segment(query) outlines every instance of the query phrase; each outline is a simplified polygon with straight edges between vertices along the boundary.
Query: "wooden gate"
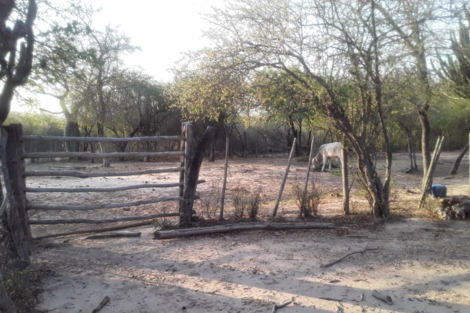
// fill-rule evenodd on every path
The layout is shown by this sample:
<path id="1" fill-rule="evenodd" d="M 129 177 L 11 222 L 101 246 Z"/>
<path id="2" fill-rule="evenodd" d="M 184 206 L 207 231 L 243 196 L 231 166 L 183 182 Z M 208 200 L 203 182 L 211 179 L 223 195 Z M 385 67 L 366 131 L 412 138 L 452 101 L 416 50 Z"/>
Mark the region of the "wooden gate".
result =
<path id="1" fill-rule="evenodd" d="M 191 222 L 192 204 L 194 200 L 194 191 L 188 191 L 190 161 L 193 154 L 193 139 L 192 124 L 183 122 L 181 136 L 166 136 L 119 138 L 76 137 L 34 136 L 23 136 L 21 124 L 16 124 L 5 127 L 4 141 L 6 141 L 6 160 L 8 179 L 11 184 L 12 194 L 16 203 L 19 222 L 24 230 L 26 238 L 31 238 L 30 225 L 81 223 L 108 223 L 126 221 L 150 220 L 161 217 L 180 216 L 180 225 L 185 225 Z M 25 171 L 25 159 L 32 158 L 84 158 L 89 159 L 135 157 L 154 157 L 158 156 L 181 156 L 181 162 L 172 168 L 114 172 L 107 171 L 97 172 L 83 172 L 72 170 Z M 59 205 L 28 203 L 27 198 L 27 193 L 52 193 L 57 192 L 64 193 L 87 192 L 115 192 L 145 188 L 166 188 L 168 187 L 179 187 L 179 193 L 169 197 L 159 197 L 130 202 L 89 205 Z M 143 152 L 122 152 L 102 153 L 80 152 L 32 152 L 24 153 L 23 141 L 96 142 L 100 143 L 133 142 L 154 142 L 163 140 L 179 141 L 179 151 Z M 82 178 L 144 175 L 158 173 L 169 173 L 172 172 L 180 172 L 179 181 L 168 183 L 128 185 L 123 187 L 107 188 L 85 188 L 81 187 L 73 188 L 31 188 L 26 186 L 26 179 L 33 176 L 76 177 Z M 104 219 L 59 219 L 49 220 L 29 219 L 28 210 L 63 210 L 67 211 L 98 210 L 128 207 L 156 203 L 166 201 L 178 201 L 179 212 L 168 212 L 137 216 L 121 216 Z"/>

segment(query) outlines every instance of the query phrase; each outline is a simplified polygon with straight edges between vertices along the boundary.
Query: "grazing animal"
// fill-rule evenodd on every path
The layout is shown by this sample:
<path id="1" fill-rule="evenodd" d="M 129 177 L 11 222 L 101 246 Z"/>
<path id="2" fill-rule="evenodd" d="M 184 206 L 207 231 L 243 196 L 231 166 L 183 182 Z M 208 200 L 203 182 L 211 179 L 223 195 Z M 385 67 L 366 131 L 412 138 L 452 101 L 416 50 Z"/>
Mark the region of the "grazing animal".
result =
<path id="1" fill-rule="evenodd" d="M 324 144 L 320 146 L 318 154 L 314 157 L 312 161 L 313 163 L 312 169 L 314 170 L 319 167 L 320 163 L 321 160 L 323 164 L 321 171 L 325 170 L 326 163 L 328 162 L 329 166 L 329 170 L 331 171 L 331 160 L 337 158 L 341 161 L 341 165 L 343 163 L 342 156 L 342 147 L 341 142 L 336 142 L 332 143 Z"/>

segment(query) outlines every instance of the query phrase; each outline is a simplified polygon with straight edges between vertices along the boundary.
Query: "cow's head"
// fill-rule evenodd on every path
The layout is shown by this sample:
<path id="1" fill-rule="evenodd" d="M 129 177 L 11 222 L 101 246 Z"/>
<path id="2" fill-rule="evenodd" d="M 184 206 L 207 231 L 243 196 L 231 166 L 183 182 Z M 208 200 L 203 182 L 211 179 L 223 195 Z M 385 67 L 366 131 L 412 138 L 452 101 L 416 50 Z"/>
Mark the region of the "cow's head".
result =
<path id="1" fill-rule="evenodd" d="M 320 162 L 315 158 L 313 158 L 312 163 L 312 170 L 316 170 L 319 166 L 320 168 Z"/>

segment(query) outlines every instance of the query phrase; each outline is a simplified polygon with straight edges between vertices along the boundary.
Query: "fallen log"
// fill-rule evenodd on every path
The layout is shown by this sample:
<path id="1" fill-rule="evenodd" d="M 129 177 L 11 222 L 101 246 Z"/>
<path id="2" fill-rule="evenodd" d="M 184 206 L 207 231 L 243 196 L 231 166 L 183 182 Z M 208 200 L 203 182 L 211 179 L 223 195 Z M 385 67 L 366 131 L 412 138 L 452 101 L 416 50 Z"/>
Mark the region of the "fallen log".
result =
<path id="1" fill-rule="evenodd" d="M 141 235 L 141 232 L 114 232 L 116 233 L 100 234 L 87 236 L 85 239 L 98 239 L 117 238 L 138 237 L 142 236 Z"/>
<path id="2" fill-rule="evenodd" d="M 192 228 L 172 230 L 162 231 L 156 231 L 154 234 L 154 239 L 168 239 L 172 238 L 193 236 L 220 233 L 224 233 L 234 231 L 259 230 L 259 229 L 270 230 L 304 229 L 334 229 L 335 225 L 331 223 L 250 223 L 248 224 L 236 224 L 222 225 L 210 227 Z"/>

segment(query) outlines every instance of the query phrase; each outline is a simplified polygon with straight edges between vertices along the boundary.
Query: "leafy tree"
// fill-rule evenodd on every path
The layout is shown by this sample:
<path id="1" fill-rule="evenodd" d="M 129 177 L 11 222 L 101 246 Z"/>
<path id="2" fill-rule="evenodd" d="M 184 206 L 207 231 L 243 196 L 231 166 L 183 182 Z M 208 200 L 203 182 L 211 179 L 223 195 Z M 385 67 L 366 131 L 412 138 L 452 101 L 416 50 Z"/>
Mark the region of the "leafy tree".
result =
<path id="1" fill-rule="evenodd" d="M 289 127 L 294 137 L 297 138 L 296 145 L 296 155 L 300 156 L 300 148 L 302 145 L 302 126 L 306 120 L 310 120 L 314 117 L 315 108 L 314 103 L 315 99 L 310 99 L 310 93 L 294 78 L 285 71 L 278 71 L 270 70 L 257 73 L 253 83 L 255 91 L 255 98 L 262 109 L 266 111 L 269 119 L 277 119 L 284 120 Z M 303 75 L 296 68 L 290 70 L 297 73 L 297 75 Z"/>
<path id="2" fill-rule="evenodd" d="M 107 128 L 116 136 L 133 137 L 137 135 L 146 136 L 152 136 L 163 133 L 168 134 L 167 130 L 164 128 L 171 119 L 171 115 L 177 115 L 176 111 L 170 108 L 170 100 L 167 92 L 168 86 L 156 82 L 149 76 L 139 71 L 127 71 L 120 74 L 122 75 L 111 82 L 112 88 L 110 103 L 114 109 L 109 111 Z M 121 151 L 124 151 L 127 145 L 126 143 L 120 143 L 118 146 Z M 146 146 L 147 151 L 151 148 L 151 143 L 147 141 Z"/>
<path id="3" fill-rule="evenodd" d="M 240 0 L 231 2 L 221 9 L 215 8 L 213 13 L 208 18 L 216 27 L 208 33 L 213 42 L 213 53 L 218 59 L 218 66 L 249 76 L 257 69 L 275 68 L 284 71 L 299 84 L 304 87 L 316 110 L 331 122 L 337 130 L 345 135 L 348 143 L 356 154 L 358 162 L 358 168 L 374 214 L 378 217 L 388 217 L 390 213 L 388 199 L 390 182 L 391 150 L 385 121 L 382 72 L 387 70 L 391 65 L 395 51 L 382 48 L 388 44 L 387 32 L 382 21 L 377 19 L 377 11 L 373 3 L 358 1 L 346 3 L 338 1 L 309 1 L 267 1 Z M 373 156 L 376 148 L 375 139 L 379 135 L 386 153 L 386 172 L 382 180 L 376 169 Z M 291 70 L 292 66 L 300 68 L 301 74 Z"/>
<path id="4" fill-rule="evenodd" d="M 80 128 L 78 122 L 78 106 L 72 102 L 69 96 L 78 81 L 77 78 L 83 76 L 85 58 L 92 52 L 89 47 L 80 45 L 90 33 L 91 29 L 79 18 L 84 15 L 92 15 L 95 9 L 85 6 L 80 1 L 69 1 L 64 4 L 57 2 L 46 2 L 42 8 L 41 25 L 37 38 L 37 49 L 31 85 L 30 89 L 34 92 L 51 96 L 59 100 L 62 113 L 66 120 L 64 136 L 80 136 Z M 67 151 L 78 151 L 79 143 L 66 142 Z"/>
<path id="5" fill-rule="evenodd" d="M 411 61 L 412 67 L 408 70 L 413 71 L 419 83 L 416 87 L 415 92 L 416 101 L 414 102 L 421 128 L 421 144 L 423 160 L 423 190 L 430 188 L 432 181 L 430 181 L 428 186 L 425 186 L 425 179 L 431 160 L 431 125 L 429 119 L 429 112 L 432 102 L 432 82 L 430 76 L 428 64 L 429 52 L 435 39 L 436 42 L 443 39 L 440 35 L 446 32 L 441 28 L 445 25 L 436 22 L 442 21 L 452 18 L 453 12 L 449 14 L 448 7 L 452 8 L 456 1 L 449 2 L 448 6 L 444 3 L 440 1 L 432 1 L 426 2 L 415 0 L 407 0 L 391 2 L 379 1 L 374 1 L 377 9 L 383 17 L 388 26 L 401 42 L 408 53 L 402 54 L 403 58 Z M 404 61 L 402 67 L 406 67 Z"/>
<path id="6" fill-rule="evenodd" d="M 205 125 L 216 126 L 216 134 L 223 130 L 227 133 L 231 133 L 236 124 L 237 119 L 241 111 L 245 110 L 249 100 L 247 96 L 247 83 L 244 76 L 241 76 L 236 73 L 214 65 L 211 52 L 205 51 L 201 51 L 199 55 L 197 64 L 192 67 L 184 67 L 180 70 L 176 72 L 176 79 L 172 86 L 171 92 L 174 106 L 180 110 L 184 119 L 192 121 L 203 121 Z M 209 160 L 214 161 L 215 156 L 214 151 L 215 147 L 212 145 Z M 193 56 L 189 56 L 189 61 L 196 58 Z"/>

